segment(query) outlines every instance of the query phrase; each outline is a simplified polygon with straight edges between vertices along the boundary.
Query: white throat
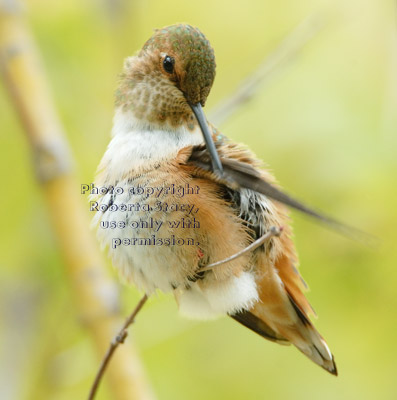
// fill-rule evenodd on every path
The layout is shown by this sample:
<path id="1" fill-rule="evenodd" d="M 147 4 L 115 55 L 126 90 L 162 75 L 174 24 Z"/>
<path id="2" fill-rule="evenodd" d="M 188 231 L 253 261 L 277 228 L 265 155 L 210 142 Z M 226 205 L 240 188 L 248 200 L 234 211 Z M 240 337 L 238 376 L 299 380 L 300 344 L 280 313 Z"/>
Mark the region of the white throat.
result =
<path id="1" fill-rule="evenodd" d="M 120 109 L 117 109 L 114 117 L 112 133 L 112 138 L 101 162 L 100 167 L 106 167 L 108 175 L 116 179 L 126 171 L 137 170 L 150 170 L 160 162 L 170 160 L 176 157 L 178 153 L 182 148 L 205 143 L 199 126 L 192 132 L 183 126 L 175 128 L 160 126 L 136 119 L 131 112 L 124 112 Z"/>

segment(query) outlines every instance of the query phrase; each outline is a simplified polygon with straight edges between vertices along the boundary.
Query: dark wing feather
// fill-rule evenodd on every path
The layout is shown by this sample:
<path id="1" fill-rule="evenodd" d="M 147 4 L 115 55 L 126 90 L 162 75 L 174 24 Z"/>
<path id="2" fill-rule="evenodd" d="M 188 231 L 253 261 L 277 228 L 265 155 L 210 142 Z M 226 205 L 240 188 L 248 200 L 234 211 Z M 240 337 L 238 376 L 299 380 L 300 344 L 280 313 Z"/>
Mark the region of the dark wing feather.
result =
<path id="1" fill-rule="evenodd" d="M 263 321 L 252 313 L 248 311 L 241 311 L 229 316 L 233 317 L 232 318 L 250 329 L 266 339 L 277 343 L 286 345 L 290 344 L 287 339 L 282 336 L 278 334 Z"/>
<path id="2" fill-rule="evenodd" d="M 243 162 L 234 158 L 229 158 L 230 151 L 223 152 L 221 144 L 217 143 L 217 148 L 224 170 L 223 176 L 221 177 L 212 172 L 210 155 L 204 146 L 198 146 L 194 147 L 188 162 L 212 174 L 212 179 L 224 184 L 233 189 L 246 188 L 262 194 L 270 198 L 310 216 L 323 223 L 342 234 L 356 240 L 369 244 L 373 243 L 375 238 L 359 230 L 349 226 L 309 207 L 289 195 L 270 182 L 266 181 L 263 175 L 255 166 L 254 160 L 250 159 Z"/>

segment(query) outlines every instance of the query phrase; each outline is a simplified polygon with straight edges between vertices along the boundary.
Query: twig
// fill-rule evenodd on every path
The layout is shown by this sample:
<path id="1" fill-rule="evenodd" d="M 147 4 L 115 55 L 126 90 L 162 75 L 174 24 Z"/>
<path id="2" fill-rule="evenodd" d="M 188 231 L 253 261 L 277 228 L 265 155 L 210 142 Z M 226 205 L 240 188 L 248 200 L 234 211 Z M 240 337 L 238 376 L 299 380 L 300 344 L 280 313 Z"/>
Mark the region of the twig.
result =
<path id="1" fill-rule="evenodd" d="M 247 253 L 253 251 L 264 243 L 265 241 L 274 236 L 280 236 L 280 235 L 284 227 L 278 227 L 272 226 L 268 232 L 252 243 L 244 249 L 238 252 L 227 258 L 208 265 L 202 268 L 200 268 L 198 272 L 206 271 L 218 266 L 222 265 L 238 258 Z"/>
<path id="2" fill-rule="evenodd" d="M 209 120 L 216 125 L 220 125 L 226 121 L 240 107 L 251 99 L 266 80 L 269 81 L 272 76 L 279 68 L 283 64 L 295 57 L 302 48 L 325 26 L 326 20 L 324 13 L 317 12 L 307 17 L 291 32 L 259 66 L 256 71 L 243 81 L 234 93 L 225 100 L 220 102 L 209 115 Z"/>
<path id="3" fill-rule="evenodd" d="M 91 388 L 88 400 L 93 400 L 105 371 L 114 353 L 118 346 L 124 342 L 128 335 L 128 328 L 134 321 L 136 316 L 146 302 L 149 297 L 145 294 L 139 302 L 133 311 L 127 319 L 119 332 L 110 344 L 106 354 L 103 359 L 100 367 L 98 371 L 93 384 Z"/>

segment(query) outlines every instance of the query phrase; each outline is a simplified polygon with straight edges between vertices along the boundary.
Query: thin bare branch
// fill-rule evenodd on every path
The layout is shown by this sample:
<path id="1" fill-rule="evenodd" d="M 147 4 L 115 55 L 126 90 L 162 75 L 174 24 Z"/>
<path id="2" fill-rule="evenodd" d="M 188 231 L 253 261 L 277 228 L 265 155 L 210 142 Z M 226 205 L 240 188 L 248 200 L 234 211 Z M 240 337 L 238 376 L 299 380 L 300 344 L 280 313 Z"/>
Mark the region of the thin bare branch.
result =
<path id="1" fill-rule="evenodd" d="M 279 71 L 281 66 L 292 60 L 307 43 L 323 29 L 327 21 L 324 13 L 317 12 L 306 18 L 277 46 L 273 52 L 264 59 L 255 72 L 242 82 L 235 92 L 222 101 L 214 109 L 209 115 L 209 120 L 216 125 L 221 125 L 243 105 L 252 99 L 265 82 L 269 82 L 275 73 Z"/>
<path id="2" fill-rule="evenodd" d="M 128 328 L 134 321 L 137 315 L 142 308 L 146 302 L 148 298 L 146 293 L 139 302 L 133 311 L 127 319 L 119 332 L 112 341 L 108 350 L 102 361 L 101 365 L 96 376 L 89 395 L 88 400 L 93 400 L 97 392 L 99 385 L 107 367 L 114 353 L 118 346 L 124 342 L 128 335 Z"/>
<path id="3" fill-rule="evenodd" d="M 272 226 L 268 232 L 252 243 L 244 249 L 223 260 L 210 264 L 200 269 L 198 272 L 206 271 L 234 260 L 240 257 L 249 252 L 253 251 L 260 246 L 267 240 L 274 236 L 280 236 L 283 229 L 282 227 L 278 227 Z"/>

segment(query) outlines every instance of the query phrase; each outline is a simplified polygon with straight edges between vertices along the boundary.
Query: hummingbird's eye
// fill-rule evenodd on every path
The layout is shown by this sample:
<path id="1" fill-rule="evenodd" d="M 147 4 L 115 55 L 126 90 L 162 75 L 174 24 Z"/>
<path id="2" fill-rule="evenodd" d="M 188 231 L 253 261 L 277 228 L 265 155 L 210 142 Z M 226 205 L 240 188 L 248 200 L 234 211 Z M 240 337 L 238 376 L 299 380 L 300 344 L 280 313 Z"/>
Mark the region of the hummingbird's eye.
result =
<path id="1" fill-rule="evenodd" d="M 174 66 L 175 62 L 174 58 L 171 57 L 167 55 L 167 57 L 166 55 L 163 61 L 163 64 L 164 70 L 168 73 L 172 74 L 174 71 Z"/>

